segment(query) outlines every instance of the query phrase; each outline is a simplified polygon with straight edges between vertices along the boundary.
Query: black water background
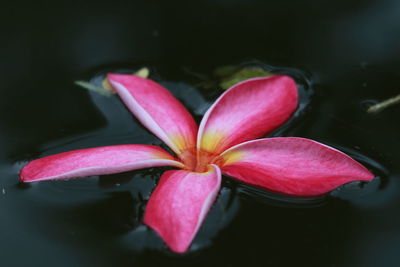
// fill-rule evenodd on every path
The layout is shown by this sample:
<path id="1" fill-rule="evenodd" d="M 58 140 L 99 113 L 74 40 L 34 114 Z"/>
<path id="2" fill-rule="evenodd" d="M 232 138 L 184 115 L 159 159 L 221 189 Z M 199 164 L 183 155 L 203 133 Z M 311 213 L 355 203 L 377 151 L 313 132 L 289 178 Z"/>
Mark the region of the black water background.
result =
<path id="1" fill-rule="evenodd" d="M 199 1 L 198 2 L 148 1 L 44 2 L 9 2 L 2 5 L 2 21 L 0 111 L 0 212 L 0 244 L 1 266 L 205 266 L 294 266 L 397 266 L 399 262 L 400 237 L 399 132 L 399 105 L 376 115 L 367 114 L 363 103 L 367 100 L 382 100 L 400 93 L 400 3 L 396 1 Z M 365 190 L 330 196 L 321 205 L 291 206 L 262 201 L 254 193 L 236 192 L 236 185 L 227 182 L 225 190 L 234 195 L 234 207 L 239 206 L 225 225 L 201 242 L 202 246 L 187 255 L 177 256 L 167 252 L 160 241 L 143 227 L 138 219 L 143 208 L 140 198 L 147 198 L 160 171 L 146 178 L 134 172 L 135 179 L 120 177 L 108 182 L 106 177 L 25 186 L 18 184 L 17 173 L 23 163 L 38 156 L 78 148 L 118 143 L 160 143 L 135 123 L 116 99 L 108 102 L 73 85 L 73 80 L 89 78 L 96 72 L 111 66 L 132 68 L 145 64 L 152 65 L 160 80 L 190 83 L 197 82 L 184 69 L 209 74 L 217 66 L 249 61 L 254 59 L 278 66 L 294 67 L 311 73 L 315 93 L 305 115 L 287 134 L 310 138 L 361 154 L 379 163 L 388 170 L 388 174 Z M 103 115 L 98 107 L 105 104 L 112 112 Z M 214 229 L 207 229 L 201 234 L 206 236 Z M 211 100 L 215 95 L 205 95 Z"/>

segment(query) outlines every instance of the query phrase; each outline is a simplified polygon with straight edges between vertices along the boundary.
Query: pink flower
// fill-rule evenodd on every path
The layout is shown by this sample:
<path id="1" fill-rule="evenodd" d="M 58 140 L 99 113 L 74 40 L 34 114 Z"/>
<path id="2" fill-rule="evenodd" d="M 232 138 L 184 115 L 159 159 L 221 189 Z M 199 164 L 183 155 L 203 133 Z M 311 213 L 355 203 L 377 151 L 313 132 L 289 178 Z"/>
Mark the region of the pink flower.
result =
<path id="1" fill-rule="evenodd" d="M 282 75 L 251 79 L 235 85 L 222 94 L 206 113 L 198 127 L 191 115 L 185 108 L 170 92 L 154 81 L 131 75 L 109 74 L 108 79 L 126 105 L 139 121 L 172 149 L 179 158 L 176 158 L 161 148 L 149 145 L 119 145 L 85 149 L 61 153 L 32 161 L 21 170 L 20 177 L 22 181 L 28 182 L 110 174 L 143 168 L 161 166 L 173 166 L 181 169 L 166 171 L 160 179 L 159 183 L 148 202 L 144 216 L 144 223 L 154 229 L 174 252 L 182 253 L 187 250 L 218 194 L 221 184 L 221 172 L 242 182 L 277 192 L 300 197 L 322 195 L 345 183 L 357 180 L 370 181 L 375 176 L 363 166 L 338 150 L 308 139 L 293 137 L 286 137 L 255 139 L 264 136 L 284 123 L 296 109 L 298 104 L 298 89 L 292 78 Z"/>

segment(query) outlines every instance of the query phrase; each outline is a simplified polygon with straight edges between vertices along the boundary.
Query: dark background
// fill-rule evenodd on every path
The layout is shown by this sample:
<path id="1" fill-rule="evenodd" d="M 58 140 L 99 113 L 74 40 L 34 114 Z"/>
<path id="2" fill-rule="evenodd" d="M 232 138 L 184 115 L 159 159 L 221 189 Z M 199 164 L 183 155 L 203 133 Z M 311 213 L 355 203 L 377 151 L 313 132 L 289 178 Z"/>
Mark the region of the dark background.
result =
<path id="1" fill-rule="evenodd" d="M 400 104 L 375 115 L 367 114 L 365 110 L 367 104 L 400 94 L 400 2 L 396 0 L 342 1 L 229 1 L 225 0 L 203 1 L 99 1 L 18 1 L 1 3 L 0 79 L 0 254 L 1 266 L 239 266 L 253 266 L 398 266 L 400 245 L 399 124 Z M 119 226 L 138 217 L 131 213 L 136 204 L 128 189 L 98 188 L 96 178 L 82 183 L 74 181 L 27 186 L 18 183 L 18 171 L 28 160 L 47 153 L 54 153 L 81 147 L 83 143 L 88 146 L 143 140 L 148 143 L 157 142 L 138 126 L 128 126 L 129 120 L 111 126 L 93 103 L 93 96 L 72 84 L 74 80 L 89 78 L 95 73 L 111 66 L 134 67 L 144 64 L 152 66 L 163 80 L 180 82 L 187 78 L 187 69 L 207 74 L 220 65 L 243 63 L 255 59 L 276 66 L 293 67 L 311 74 L 314 95 L 301 125 L 289 133 L 352 149 L 386 171 L 363 192 L 337 197 L 333 195 L 316 207 L 290 206 L 267 203 L 247 194 L 235 196 L 240 203 L 240 209 L 230 223 L 210 238 L 212 244 L 183 255 L 173 255 L 164 249 L 134 248 L 120 242 L 119 238 L 129 235 L 132 226 L 121 230 Z M 110 134 L 125 131 L 140 137 L 105 140 L 98 136 L 80 143 L 66 141 L 54 146 L 48 143 L 100 129 L 109 124 Z"/>

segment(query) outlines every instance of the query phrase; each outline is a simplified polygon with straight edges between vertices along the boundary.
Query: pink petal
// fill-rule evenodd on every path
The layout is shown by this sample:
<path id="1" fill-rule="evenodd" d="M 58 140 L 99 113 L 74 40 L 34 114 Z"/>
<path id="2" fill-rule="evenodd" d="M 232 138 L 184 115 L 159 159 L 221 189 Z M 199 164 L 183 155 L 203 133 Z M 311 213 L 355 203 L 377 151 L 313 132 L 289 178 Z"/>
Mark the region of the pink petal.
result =
<path id="1" fill-rule="evenodd" d="M 144 217 L 144 222 L 158 233 L 170 248 L 174 252 L 182 253 L 186 251 L 190 245 L 206 215 L 213 203 L 219 191 L 221 179 L 221 174 L 219 168 L 214 165 L 210 165 L 208 171 L 203 173 L 190 172 L 183 170 L 174 170 L 165 172 L 161 178 L 147 205 Z"/>
<path id="2" fill-rule="evenodd" d="M 352 181 L 363 180 L 368 181 L 374 178 L 374 175 L 363 166 L 345 154 L 335 149 L 308 139 L 292 137 L 282 137 L 278 138 L 270 138 L 251 141 L 233 147 L 226 151 L 222 155 L 222 172 L 236 178 L 241 181 L 267 189 L 286 194 L 298 196 L 316 196 L 324 194 L 334 189 L 339 186 Z"/>
<path id="3" fill-rule="evenodd" d="M 183 105 L 167 90 L 157 83 L 149 79 L 139 77 L 134 75 L 108 74 L 108 79 L 126 105 L 142 124 L 155 134 L 159 138 L 167 144 L 172 150 L 178 154 L 183 150 L 195 147 L 197 132 L 197 126 L 193 118 Z"/>
<path id="4" fill-rule="evenodd" d="M 35 160 L 29 163 L 21 170 L 20 179 L 25 182 L 82 177 L 96 175 L 101 175 L 110 174 L 134 170 L 144 168 L 160 166 L 167 166 L 182 167 L 182 164 L 174 159 L 174 157 L 159 147 L 147 145 L 117 145 L 115 146 L 110 146 L 84 149 L 61 153 Z"/>
<path id="5" fill-rule="evenodd" d="M 289 118 L 296 108 L 298 103 L 298 90 L 296 84 L 292 78 L 282 75 L 276 75 L 274 76 L 251 79 L 240 83 L 232 87 L 221 96 L 206 113 L 200 125 L 197 143 L 198 147 L 204 150 L 218 154 L 230 147 L 239 143 L 261 137 L 270 132 L 282 124 Z"/>

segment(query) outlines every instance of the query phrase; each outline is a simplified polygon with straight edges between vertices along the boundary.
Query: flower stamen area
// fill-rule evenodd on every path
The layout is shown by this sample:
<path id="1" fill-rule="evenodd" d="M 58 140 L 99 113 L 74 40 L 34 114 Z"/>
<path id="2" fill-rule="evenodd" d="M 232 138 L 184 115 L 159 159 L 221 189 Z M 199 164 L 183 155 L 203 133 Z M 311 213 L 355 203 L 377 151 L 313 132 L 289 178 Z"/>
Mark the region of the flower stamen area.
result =
<path id="1" fill-rule="evenodd" d="M 189 148 L 180 153 L 180 157 L 184 165 L 185 165 L 185 169 L 192 172 L 207 172 L 208 168 L 210 164 L 222 165 L 222 158 L 217 154 L 207 151 L 201 149 L 193 148 Z"/>

